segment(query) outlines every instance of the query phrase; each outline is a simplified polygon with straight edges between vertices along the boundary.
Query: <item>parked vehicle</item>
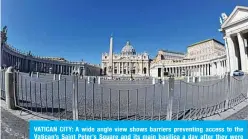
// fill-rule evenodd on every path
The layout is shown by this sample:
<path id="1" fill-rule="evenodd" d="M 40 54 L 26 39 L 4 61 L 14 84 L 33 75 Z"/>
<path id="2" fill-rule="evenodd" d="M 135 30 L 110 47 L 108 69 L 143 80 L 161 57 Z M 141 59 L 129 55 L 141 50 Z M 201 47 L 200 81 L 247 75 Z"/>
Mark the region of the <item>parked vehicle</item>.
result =
<path id="1" fill-rule="evenodd" d="M 233 72 L 233 76 L 243 76 L 244 74 L 244 72 L 240 70 L 236 70 Z"/>

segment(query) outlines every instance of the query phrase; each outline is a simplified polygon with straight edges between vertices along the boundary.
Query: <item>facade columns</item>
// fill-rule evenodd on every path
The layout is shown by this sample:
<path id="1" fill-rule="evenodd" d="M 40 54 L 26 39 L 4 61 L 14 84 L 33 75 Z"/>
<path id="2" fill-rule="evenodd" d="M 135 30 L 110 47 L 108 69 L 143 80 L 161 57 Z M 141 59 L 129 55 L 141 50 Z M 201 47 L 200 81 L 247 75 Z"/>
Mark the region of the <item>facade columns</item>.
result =
<path id="1" fill-rule="evenodd" d="M 221 75 L 221 61 L 218 61 L 217 64 L 216 70 L 217 70 L 216 74 L 219 75 Z"/>
<path id="2" fill-rule="evenodd" d="M 124 62 L 122 62 L 122 74 L 124 74 Z"/>
<path id="3" fill-rule="evenodd" d="M 209 64 L 206 65 L 207 69 L 207 76 L 209 76 Z"/>
<path id="4" fill-rule="evenodd" d="M 175 72 L 176 78 L 178 75 L 178 71 L 176 66 L 175 68 Z"/>
<path id="5" fill-rule="evenodd" d="M 230 60 L 229 63 L 229 71 L 232 73 L 236 70 L 238 69 L 238 61 L 236 56 L 235 53 L 234 43 L 231 37 L 228 37 L 226 38 L 227 42 L 227 49 L 229 50 L 228 54 L 229 52 L 229 56 L 228 60 Z"/>
<path id="6" fill-rule="evenodd" d="M 121 66 L 121 63 L 118 63 L 118 68 L 117 73 L 120 74 L 121 67 L 120 69 Z"/>
<path id="7" fill-rule="evenodd" d="M 241 63 L 242 67 L 241 65 L 242 71 L 248 71 L 248 62 L 247 57 L 245 53 L 245 49 L 244 40 L 241 33 L 237 33 L 238 40 L 239 44 L 240 54 Z"/>
<path id="8" fill-rule="evenodd" d="M 161 77 L 163 80 L 164 76 L 164 68 L 161 68 Z"/>
<path id="9" fill-rule="evenodd" d="M 63 66 L 61 64 L 60 66 L 60 74 L 62 74 L 63 70 Z"/>

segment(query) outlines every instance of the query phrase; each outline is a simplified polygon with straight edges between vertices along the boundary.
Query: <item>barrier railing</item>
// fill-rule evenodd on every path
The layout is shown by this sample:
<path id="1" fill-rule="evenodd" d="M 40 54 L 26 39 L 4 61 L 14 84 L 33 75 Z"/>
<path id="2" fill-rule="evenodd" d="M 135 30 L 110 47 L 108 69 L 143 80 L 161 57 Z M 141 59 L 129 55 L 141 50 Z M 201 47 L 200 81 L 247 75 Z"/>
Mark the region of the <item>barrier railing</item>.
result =
<path id="1" fill-rule="evenodd" d="M 228 109 L 232 108 L 246 99 L 248 92 L 248 76 L 236 77 L 225 76 L 221 79 L 209 82 L 203 82 L 193 83 L 182 80 L 177 81 L 172 77 L 162 83 L 153 82 L 151 83 L 147 83 L 141 82 L 128 84 L 115 81 L 117 83 L 105 83 L 89 82 L 88 79 L 72 76 L 69 78 L 63 78 L 59 80 L 45 80 L 37 78 L 35 80 L 25 74 L 17 73 L 16 80 L 16 87 L 15 91 L 16 95 L 16 106 L 24 110 L 36 113 L 40 113 L 60 119 L 101 120 L 181 120 L 186 119 L 190 120 L 201 119 L 216 114 L 218 114 Z"/>

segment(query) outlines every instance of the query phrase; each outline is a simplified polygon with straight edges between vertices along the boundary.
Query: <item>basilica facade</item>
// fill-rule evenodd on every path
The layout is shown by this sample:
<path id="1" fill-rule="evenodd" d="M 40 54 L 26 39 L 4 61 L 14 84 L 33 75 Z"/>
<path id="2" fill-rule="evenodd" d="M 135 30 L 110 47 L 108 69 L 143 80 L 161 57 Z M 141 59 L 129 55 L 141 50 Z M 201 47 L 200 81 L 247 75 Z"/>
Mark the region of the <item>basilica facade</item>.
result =
<path id="1" fill-rule="evenodd" d="M 112 76 L 150 76 L 150 61 L 149 54 L 145 52 L 141 53 L 136 53 L 136 51 L 135 49 L 130 42 L 131 41 L 127 41 L 125 45 L 122 49 L 120 53 L 113 53 L 113 37 L 111 37 L 110 40 L 110 49 L 109 53 L 103 53 L 102 56 L 102 60 L 101 65 L 103 73 L 102 72 L 103 75 Z"/>

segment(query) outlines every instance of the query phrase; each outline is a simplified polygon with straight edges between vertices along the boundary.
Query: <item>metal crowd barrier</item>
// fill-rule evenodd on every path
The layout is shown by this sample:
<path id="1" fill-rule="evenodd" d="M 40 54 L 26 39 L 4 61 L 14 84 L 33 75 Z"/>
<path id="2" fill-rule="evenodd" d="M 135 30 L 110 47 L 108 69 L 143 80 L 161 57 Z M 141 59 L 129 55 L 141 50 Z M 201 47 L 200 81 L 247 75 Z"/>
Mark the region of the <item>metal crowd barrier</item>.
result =
<path id="1" fill-rule="evenodd" d="M 115 81 L 108 83 L 101 83 L 101 84 L 90 82 L 85 78 L 81 78 L 77 76 L 72 76 L 58 80 L 34 79 L 21 73 L 17 73 L 16 80 L 16 106 L 24 110 L 36 113 L 39 113 L 60 119 L 101 120 L 181 120 L 185 119 L 192 120 L 201 119 L 213 115 L 218 114 L 228 109 L 232 108 L 246 99 L 248 94 L 248 75 L 239 78 L 235 77 L 226 76 L 220 79 L 209 82 L 190 83 L 184 80 L 174 80 L 174 78 L 170 78 L 162 83 L 158 83 L 152 84 L 152 82 L 146 83 L 137 81 L 133 81 L 133 83 L 123 83 Z"/>

